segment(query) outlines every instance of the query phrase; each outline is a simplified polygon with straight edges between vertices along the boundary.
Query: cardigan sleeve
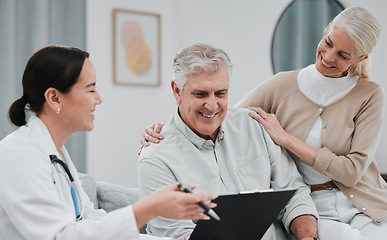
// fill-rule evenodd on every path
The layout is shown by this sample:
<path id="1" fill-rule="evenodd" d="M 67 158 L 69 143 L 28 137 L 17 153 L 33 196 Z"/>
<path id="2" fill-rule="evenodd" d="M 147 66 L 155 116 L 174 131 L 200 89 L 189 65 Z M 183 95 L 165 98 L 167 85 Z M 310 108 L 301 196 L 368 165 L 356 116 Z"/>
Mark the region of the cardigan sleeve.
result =
<path id="1" fill-rule="evenodd" d="M 276 113 L 276 110 L 279 103 L 284 96 L 283 94 L 286 93 L 286 94 L 292 91 L 292 88 L 295 86 L 289 84 L 289 80 L 291 81 L 297 77 L 298 71 L 292 71 L 288 72 L 282 72 L 278 73 L 261 83 L 250 92 L 237 103 L 233 106 L 243 108 L 252 107 L 260 107 L 265 111 L 271 113 Z"/>
<path id="2" fill-rule="evenodd" d="M 353 120 L 354 128 L 348 154 L 344 155 L 336 155 L 330 148 L 326 147 L 319 149 L 313 167 L 321 173 L 343 184 L 348 187 L 354 187 L 363 176 L 373 161 L 377 146 L 379 142 L 383 119 L 384 99 L 384 94 L 383 90 L 380 86 L 376 85 L 377 86 L 369 98 L 364 101 L 361 105 L 361 107 Z"/>

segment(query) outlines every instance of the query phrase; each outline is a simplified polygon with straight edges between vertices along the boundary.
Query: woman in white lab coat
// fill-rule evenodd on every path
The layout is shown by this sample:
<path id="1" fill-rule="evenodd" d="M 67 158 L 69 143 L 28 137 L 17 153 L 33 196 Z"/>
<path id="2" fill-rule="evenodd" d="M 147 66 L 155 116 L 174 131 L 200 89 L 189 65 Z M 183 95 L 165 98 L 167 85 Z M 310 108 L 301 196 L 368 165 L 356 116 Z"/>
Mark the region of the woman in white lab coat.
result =
<path id="1" fill-rule="evenodd" d="M 159 238 L 139 234 L 138 229 L 150 219 L 157 216 L 180 219 L 204 219 L 209 217 L 198 213 L 203 210 L 195 204 L 200 200 L 205 201 L 212 200 L 214 196 L 203 194 L 187 194 L 178 190 L 177 186 L 167 186 L 135 204 L 112 212 L 108 214 L 102 210 L 95 210 L 92 204 L 82 188 L 78 175 L 64 144 L 71 134 L 78 131 L 89 131 L 93 129 L 94 112 L 97 106 L 103 101 L 96 90 L 96 81 L 95 70 L 88 57 L 88 53 L 75 48 L 58 46 L 50 46 L 39 50 L 28 61 L 23 77 L 23 96 L 15 101 L 9 109 L 9 119 L 20 128 L 3 139 L 0 143 L 0 239 L 94 239 L 157 239 Z M 35 114 L 26 122 L 26 109 Z"/>

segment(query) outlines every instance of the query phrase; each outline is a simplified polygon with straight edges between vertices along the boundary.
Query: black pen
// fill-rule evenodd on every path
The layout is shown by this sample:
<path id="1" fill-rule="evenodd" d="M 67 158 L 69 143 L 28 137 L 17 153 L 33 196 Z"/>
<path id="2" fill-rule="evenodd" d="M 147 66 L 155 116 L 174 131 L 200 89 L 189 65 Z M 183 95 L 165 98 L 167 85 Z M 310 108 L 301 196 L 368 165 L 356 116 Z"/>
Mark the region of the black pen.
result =
<path id="1" fill-rule="evenodd" d="M 212 209 L 208 208 L 206 204 L 201 201 L 200 200 L 197 204 L 202 208 L 204 209 L 204 213 L 208 216 L 213 218 L 219 221 L 220 221 L 220 218 Z M 180 183 L 177 183 L 177 184 L 181 191 L 188 193 L 192 193 L 192 191 L 191 190 Z"/>

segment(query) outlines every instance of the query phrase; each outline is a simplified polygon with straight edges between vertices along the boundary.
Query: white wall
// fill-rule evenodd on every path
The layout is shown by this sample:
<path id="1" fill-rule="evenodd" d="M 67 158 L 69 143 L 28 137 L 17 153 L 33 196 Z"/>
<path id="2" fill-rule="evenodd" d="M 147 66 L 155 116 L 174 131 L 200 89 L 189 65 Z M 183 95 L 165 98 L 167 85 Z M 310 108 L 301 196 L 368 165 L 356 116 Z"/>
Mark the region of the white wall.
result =
<path id="1" fill-rule="evenodd" d="M 145 127 L 155 122 L 165 122 L 173 112 L 175 104 L 173 96 L 169 92 L 169 87 L 167 79 L 170 79 L 170 66 L 175 53 L 180 47 L 180 43 L 177 22 L 178 20 L 174 12 L 178 12 L 178 1 L 172 0 L 148 0 L 144 1 L 112 0 L 89 0 L 87 4 L 87 49 L 91 54 L 90 58 L 95 66 L 97 73 L 97 88 L 103 99 L 103 103 L 97 107 L 95 125 L 95 129 L 88 134 L 87 153 L 87 172 L 93 175 L 98 180 L 110 181 L 128 186 L 137 186 L 137 152 L 140 145 L 139 141 Z M 159 13 L 161 17 L 162 47 L 161 51 L 162 75 L 162 83 L 160 87 L 156 88 L 128 86 L 114 85 L 112 78 L 112 8 L 118 8 Z"/>
<path id="2" fill-rule="evenodd" d="M 155 122 L 166 122 L 171 114 L 175 111 L 176 105 L 170 87 L 172 61 L 175 54 L 180 48 L 196 42 L 208 43 L 223 49 L 229 54 L 234 66 L 228 103 L 232 105 L 259 83 L 272 75 L 272 69 L 270 55 L 271 40 L 275 25 L 284 9 L 292 1 L 220 0 L 192 0 L 88 0 L 87 7 L 87 49 L 91 54 L 91 59 L 97 70 L 98 89 L 104 100 L 103 104 L 97 107 L 95 125 L 95 129 L 88 134 L 87 161 L 88 173 L 92 174 L 97 180 L 109 181 L 128 186 L 137 186 L 137 151 L 139 147 L 139 140 L 145 127 Z M 154 88 L 113 85 L 112 76 L 112 8 L 117 8 L 153 12 L 161 14 L 162 32 L 162 83 L 160 87 Z M 372 56 L 375 80 L 387 90 L 386 74 L 383 67 L 387 59 L 387 46 L 383 43 L 387 42 L 387 17 L 383 11 L 387 5 L 384 0 L 347 0 L 342 2 L 344 6 L 360 5 L 365 7 L 375 14 L 385 28 Z M 377 156 L 378 162 L 383 172 L 387 172 L 387 161 L 383 161 L 387 151 L 381 147 L 387 144 L 387 131 L 385 126 Z"/>

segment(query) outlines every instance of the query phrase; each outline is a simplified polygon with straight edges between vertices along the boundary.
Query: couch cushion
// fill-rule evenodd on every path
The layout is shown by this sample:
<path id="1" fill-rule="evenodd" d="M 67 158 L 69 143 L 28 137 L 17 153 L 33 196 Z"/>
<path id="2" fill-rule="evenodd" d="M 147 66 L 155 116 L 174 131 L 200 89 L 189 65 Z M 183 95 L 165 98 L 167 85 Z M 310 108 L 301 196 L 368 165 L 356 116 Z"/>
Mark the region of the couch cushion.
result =
<path id="1" fill-rule="evenodd" d="M 106 182 L 98 181 L 97 184 L 97 188 L 98 206 L 103 209 L 107 212 L 133 204 L 139 200 L 139 194 L 137 188 L 130 188 L 119 185 Z"/>
<path id="2" fill-rule="evenodd" d="M 78 173 L 78 175 L 82 183 L 82 186 L 84 190 L 89 197 L 91 201 L 92 202 L 93 202 L 95 208 L 98 209 L 99 207 L 97 197 L 97 192 L 96 181 L 89 175 L 81 173 Z"/>

